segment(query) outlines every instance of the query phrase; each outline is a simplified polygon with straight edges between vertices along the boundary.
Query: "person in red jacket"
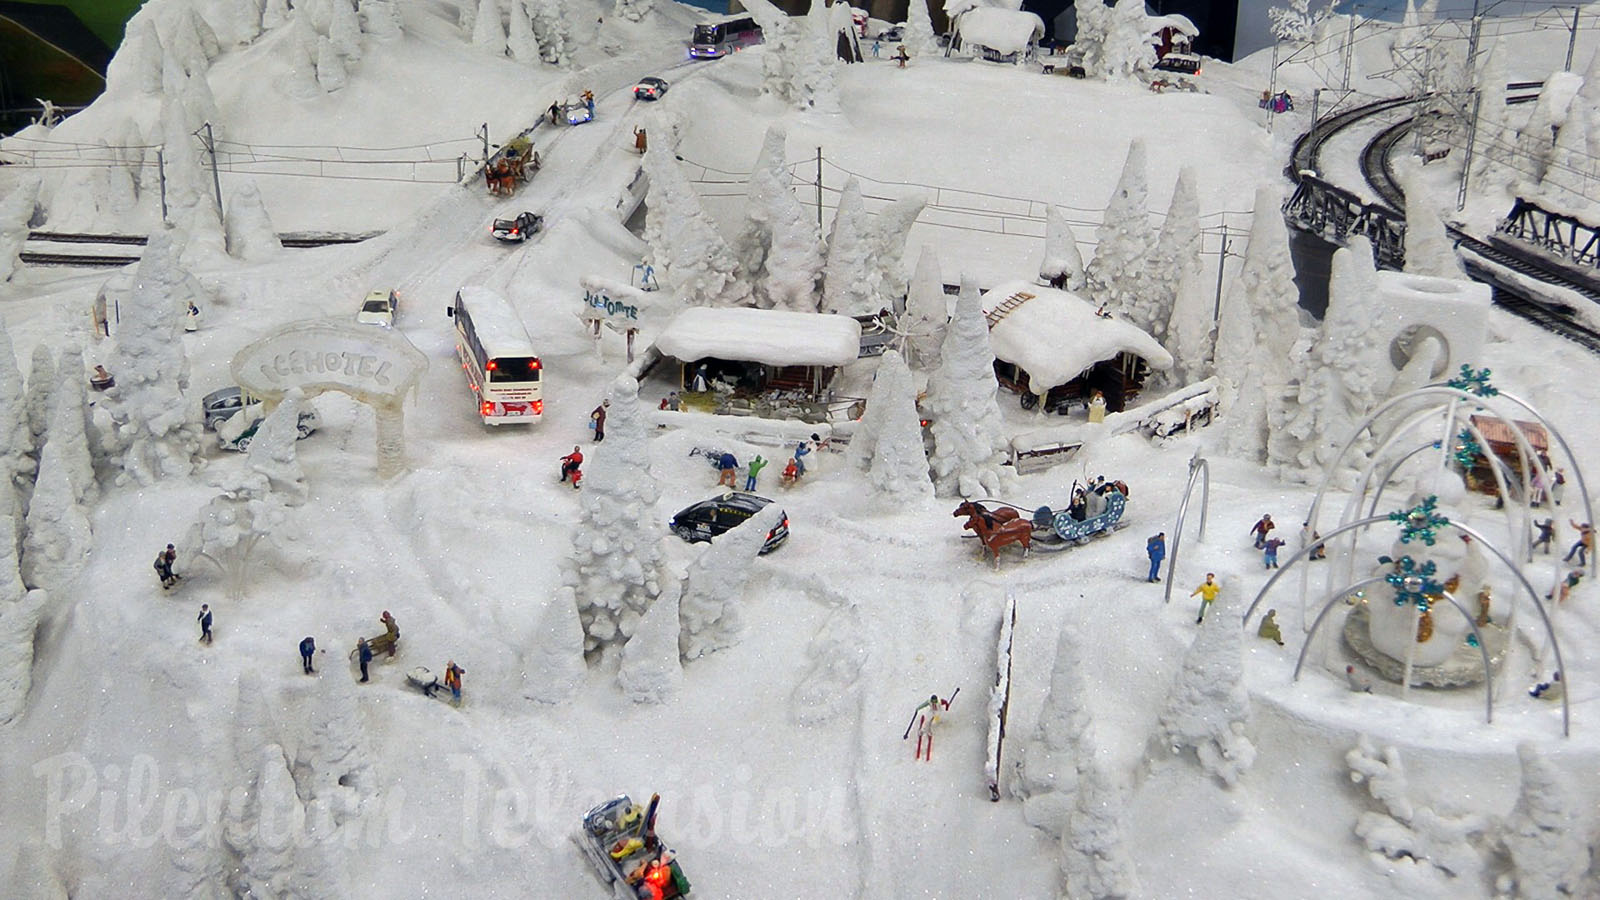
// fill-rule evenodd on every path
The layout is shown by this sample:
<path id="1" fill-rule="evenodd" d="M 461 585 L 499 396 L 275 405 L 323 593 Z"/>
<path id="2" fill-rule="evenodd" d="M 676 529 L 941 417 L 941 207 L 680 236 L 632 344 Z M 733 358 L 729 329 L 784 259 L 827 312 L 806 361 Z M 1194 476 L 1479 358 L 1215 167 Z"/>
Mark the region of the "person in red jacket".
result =
<path id="1" fill-rule="evenodd" d="M 566 483 L 569 479 L 576 483 L 581 476 L 579 471 L 583 460 L 583 456 L 579 447 L 575 446 L 573 452 L 561 458 L 561 481 Z"/>

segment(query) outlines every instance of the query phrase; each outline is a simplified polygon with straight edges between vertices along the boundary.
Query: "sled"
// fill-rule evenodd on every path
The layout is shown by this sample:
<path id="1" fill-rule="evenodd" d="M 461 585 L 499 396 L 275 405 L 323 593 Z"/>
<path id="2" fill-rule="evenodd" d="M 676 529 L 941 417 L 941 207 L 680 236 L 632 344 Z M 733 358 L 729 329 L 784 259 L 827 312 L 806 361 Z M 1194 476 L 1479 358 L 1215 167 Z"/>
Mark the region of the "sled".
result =
<path id="1" fill-rule="evenodd" d="M 408 684 L 421 690 L 425 696 L 448 700 L 454 698 L 450 690 L 439 677 L 423 666 L 417 666 L 408 671 L 405 677 Z"/>
<path id="2" fill-rule="evenodd" d="M 1054 510 L 1045 505 L 1031 511 L 1003 501 L 988 500 L 963 502 L 952 515 L 957 518 L 966 517 L 968 521 L 964 528 L 975 533 L 963 536 L 981 538 L 986 533 L 995 536 L 983 542 L 997 558 L 998 541 L 1022 544 L 1025 556 L 1035 545 L 1042 550 L 1053 551 L 1084 544 L 1095 538 L 1125 526 L 1121 520 L 1127 504 L 1127 492 L 1113 488 L 1104 491 L 1104 510 L 1096 515 L 1080 519 L 1074 516 L 1070 510 Z M 1020 526 L 1011 523 L 1025 519 L 1031 524 L 1031 532 L 1023 539 Z M 984 504 L 992 504 L 996 508 L 990 509 Z"/>
<path id="3" fill-rule="evenodd" d="M 690 897 L 690 885 L 671 850 L 660 841 L 655 832 L 655 820 L 661 796 L 654 794 L 646 807 L 637 806 L 627 795 L 620 795 L 589 810 L 584 816 L 576 839 L 603 884 L 610 886 L 616 900 L 637 900 L 642 897 L 669 899 Z"/>

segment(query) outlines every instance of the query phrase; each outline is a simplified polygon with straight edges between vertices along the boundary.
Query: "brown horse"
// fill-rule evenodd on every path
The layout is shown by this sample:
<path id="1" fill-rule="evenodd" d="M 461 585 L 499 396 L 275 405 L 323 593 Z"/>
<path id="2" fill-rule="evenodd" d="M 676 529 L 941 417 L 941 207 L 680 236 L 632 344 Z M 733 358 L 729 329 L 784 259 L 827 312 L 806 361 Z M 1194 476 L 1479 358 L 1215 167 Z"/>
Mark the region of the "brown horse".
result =
<path id="1" fill-rule="evenodd" d="M 990 510 L 980 503 L 972 501 L 965 501 L 952 512 L 953 517 L 968 517 L 969 521 L 963 526 L 965 530 L 975 530 L 973 519 L 979 516 L 984 516 L 996 524 L 1017 520 L 1021 516 L 1018 511 L 1010 507 L 1002 507 Z"/>
<path id="2" fill-rule="evenodd" d="M 976 504 L 969 501 L 962 504 L 954 515 L 968 515 L 969 519 L 964 527 L 975 531 L 983 547 L 990 553 L 994 567 L 998 569 L 998 554 L 1000 549 L 1009 544 L 1016 543 L 1021 545 L 1025 557 L 1030 550 L 1033 527 L 1031 522 L 1020 518 L 1015 512 L 1009 520 L 1001 521 L 997 511 L 991 512 Z"/>

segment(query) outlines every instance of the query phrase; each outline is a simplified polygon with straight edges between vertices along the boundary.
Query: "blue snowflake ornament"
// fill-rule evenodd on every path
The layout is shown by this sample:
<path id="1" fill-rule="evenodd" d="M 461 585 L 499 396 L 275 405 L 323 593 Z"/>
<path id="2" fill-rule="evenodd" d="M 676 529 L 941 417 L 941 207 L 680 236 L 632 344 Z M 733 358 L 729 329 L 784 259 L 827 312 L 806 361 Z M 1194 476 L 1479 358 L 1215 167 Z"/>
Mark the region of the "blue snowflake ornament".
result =
<path id="1" fill-rule="evenodd" d="M 1434 598 L 1442 596 L 1444 587 L 1432 577 L 1436 574 L 1436 564 L 1430 560 L 1418 566 L 1412 557 L 1404 556 L 1394 562 L 1394 570 L 1384 578 L 1395 590 L 1394 602 L 1397 607 L 1412 603 L 1424 612 L 1428 610 Z"/>
<path id="2" fill-rule="evenodd" d="M 1486 368 L 1479 370 L 1473 370 L 1468 364 L 1462 364 L 1459 375 L 1446 382 L 1448 387 L 1474 394 L 1480 397 L 1489 397 L 1498 395 L 1498 390 L 1489 383 L 1490 370 Z"/>
<path id="3" fill-rule="evenodd" d="M 1478 457 L 1482 455 L 1481 445 L 1476 441 L 1468 429 L 1463 429 L 1456 437 L 1453 447 L 1453 460 L 1464 469 L 1469 469 L 1474 466 Z"/>
<path id="4" fill-rule="evenodd" d="M 1436 509 L 1437 497 L 1429 494 L 1421 503 L 1411 509 L 1395 511 L 1389 514 L 1388 519 L 1401 525 L 1400 542 L 1408 544 L 1417 539 L 1429 546 L 1434 546 L 1436 539 L 1436 530 L 1449 524 L 1449 519 L 1438 513 Z"/>

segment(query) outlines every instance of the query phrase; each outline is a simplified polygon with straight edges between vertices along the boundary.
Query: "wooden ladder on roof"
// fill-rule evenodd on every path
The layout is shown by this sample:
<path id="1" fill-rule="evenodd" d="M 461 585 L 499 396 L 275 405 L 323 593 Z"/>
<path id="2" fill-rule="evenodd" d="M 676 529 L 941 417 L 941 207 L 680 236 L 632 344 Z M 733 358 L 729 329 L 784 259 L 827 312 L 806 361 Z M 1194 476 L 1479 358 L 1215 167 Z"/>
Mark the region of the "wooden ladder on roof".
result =
<path id="1" fill-rule="evenodd" d="M 1018 291 L 1007 297 L 1000 304 L 984 314 L 990 331 L 997 324 L 1011 313 L 1029 300 L 1033 299 L 1037 295 L 1024 291 Z"/>

